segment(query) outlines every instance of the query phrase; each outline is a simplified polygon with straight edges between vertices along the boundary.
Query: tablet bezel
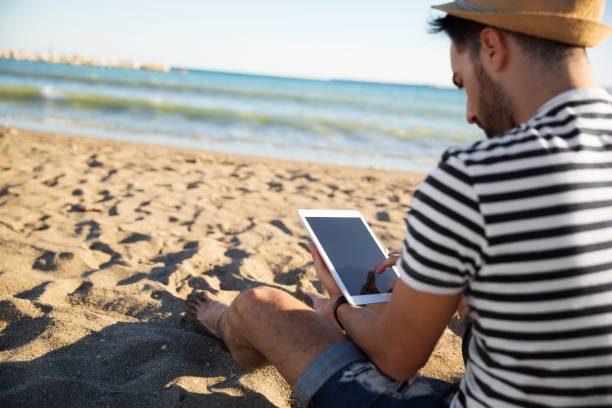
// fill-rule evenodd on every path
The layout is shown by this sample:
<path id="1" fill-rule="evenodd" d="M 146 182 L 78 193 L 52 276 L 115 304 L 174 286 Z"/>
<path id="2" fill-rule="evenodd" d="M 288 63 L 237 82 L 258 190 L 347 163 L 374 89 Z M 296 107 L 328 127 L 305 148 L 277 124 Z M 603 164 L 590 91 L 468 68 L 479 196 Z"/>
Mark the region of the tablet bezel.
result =
<path id="1" fill-rule="evenodd" d="M 389 256 L 374 234 L 372 230 L 361 213 L 356 210 L 332 210 L 310 209 L 299 209 L 298 214 L 320 254 L 331 273 L 348 302 L 354 305 L 362 305 L 387 302 L 390 301 L 391 293 L 386 293 L 351 296 L 345 286 L 335 268 L 308 222 L 306 217 L 331 218 L 358 218 L 361 220 L 374 241 L 385 257 Z M 397 269 L 394 265 L 391 268 L 399 279 L 399 273 Z"/>

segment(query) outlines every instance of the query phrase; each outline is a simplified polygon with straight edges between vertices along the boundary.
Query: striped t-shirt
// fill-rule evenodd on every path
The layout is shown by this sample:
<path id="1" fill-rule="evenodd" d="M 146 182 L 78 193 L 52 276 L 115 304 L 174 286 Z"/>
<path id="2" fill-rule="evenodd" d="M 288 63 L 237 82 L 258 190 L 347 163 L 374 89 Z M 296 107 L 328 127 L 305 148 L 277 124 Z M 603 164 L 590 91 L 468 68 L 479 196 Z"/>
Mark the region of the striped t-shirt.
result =
<path id="1" fill-rule="evenodd" d="M 414 289 L 437 294 L 464 293 L 473 325 L 467 367 L 452 407 L 483 407 L 546 406 L 559 407 L 612 406 L 612 97 L 602 88 L 571 90 L 557 96 L 541 107 L 532 119 L 507 133 L 463 147 L 452 148 L 445 152 L 439 165 L 419 187 L 406 219 L 407 229 L 400 265 L 402 279 Z"/>

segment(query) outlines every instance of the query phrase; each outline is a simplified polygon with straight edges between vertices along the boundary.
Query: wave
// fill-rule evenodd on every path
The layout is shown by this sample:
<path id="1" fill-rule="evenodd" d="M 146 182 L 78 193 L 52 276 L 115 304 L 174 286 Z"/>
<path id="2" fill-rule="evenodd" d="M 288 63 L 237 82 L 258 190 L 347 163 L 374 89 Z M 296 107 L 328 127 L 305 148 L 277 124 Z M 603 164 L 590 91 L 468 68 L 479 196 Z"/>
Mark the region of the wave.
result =
<path id="1" fill-rule="evenodd" d="M 164 91 L 197 93 L 207 95 L 218 95 L 265 100 L 282 100 L 315 105 L 325 104 L 344 105 L 365 110 L 386 112 L 402 114 L 413 114 L 430 117 L 449 117 L 462 116 L 461 112 L 439 108 L 425 109 L 417 109 L 413 106 L 400 105 L 396 103 L 387 103 L 373 100 L 343 97 L 335 95 L 325 95 L 318 93 L 297 93 L 243 88 L 221 87 L 150 79 L 118 78 L 105 77 L 95 74 L 81 75 L 53 72 L 38 72 L 26 70 L 17 70 L 6 68 L 0 68 L 0 75 L 9 75 L 26 78 L 48 79 L 62 81 L 77 82 L 86 84 L 141 88 Z"/>
<path id="2" fill-rule="evenodd" d="M 44 98 L 42 91 L 38 88 L 29 86 L 0 86 L 0 99 L 8 100 L 23 101 L 36 101 L 40 100 Z"/>
<path id="3" fill-rule="evenodd" d="M 0 74 L 17 76 L 22 77 L 41 78 L 95 84 L 136 87 L 163 90 L 186 92 L 195 92 L 207 94 L 221 94 L 242 97 L 250 97 L 260 99 L 288 99 L 300 102 L 330 103 L 364 105 L 364 102 L 353 99 L 330 96 L 324 96 L 309 94 L 299 94 L 283 92 L 267 91 L 249 89 L 227 88 L 175 82 L 164 82 L 152 80 L 143 80 L 124 78 L 105 78 L 98 75 L 92 74 L 84 76 L 50 72 L 36 72 L 24 70 L 13 70 L 4 68 L 0 68 Z"/>
<path id="4" fill-rule="evenodd" d="M 221 109 L 211 109 L 170 103 L 160 99 L 148 100 L 137 98 L 119 98 L 99 94 L 85 93 L 71 93 L 59 91 L 48 85 L 42 88 L 25 85 L 0 85 L 0 100 L 34 104 L 41 103 L 49 103 L 81 110 L 106 111 L 116 112 L 129 114 L 138 112 L 155 116 L 167 114 L 176 115 L 192 120 L 200 120 L 227 123 L 242 123 L 263 126 L 278 126 L 295 129 L 301 131 L 325 136 L 337 134 L 347 135 L 353 138 L 371 139 L 379 135 L 388 135 L 398 140 L 409 141 L 422 141 L 433 138 L 459 142 L 464 142 L 473 138 L 474 135 L 438 133 L 430 129 L 419 128 L 401 129 L 387 126 L 377 123 L 368 123 L 346 120 L 335 120 L 317 117 L 305 117 L 275 116 L 245 111 Z"/>
<path id="5" fill-rule="evenodd" d="M 207 109 L 169 103 L 159 99 L 151 101 L 137 98 L 117 98 L 99 94 L 85 93 L 61 93 L 48 86 L 41 88 L 25 85 L 0 85 L 0 99 L 7 100 L 35 102 L 51 101 L 55 103 L 69 105 L 76 108 L 92 110 L 100 109 L 101 110 L 124 111 L 137 109 L 154 113 L 172 113 L 195 119 L 200 118 L 209 118 L 228 121 L 237 120 L 245 120 L 262 123 L 270 122 L 269 116 L 245 112 L 216 109 Z"/>

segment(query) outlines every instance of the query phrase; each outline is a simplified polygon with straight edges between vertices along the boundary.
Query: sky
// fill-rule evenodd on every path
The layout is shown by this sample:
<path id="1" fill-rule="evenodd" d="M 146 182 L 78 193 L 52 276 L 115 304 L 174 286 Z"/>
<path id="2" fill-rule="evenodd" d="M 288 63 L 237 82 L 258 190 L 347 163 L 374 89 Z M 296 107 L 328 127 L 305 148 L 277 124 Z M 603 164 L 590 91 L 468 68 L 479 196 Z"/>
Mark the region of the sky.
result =
<path id="1" fill-rule="evenodd" d="M 78 54 L 89 57 L 114 58 L 200 69 L 320 79 L 341 79 L 451 86 L 448 40 L 442 35 L 427 34 L 427 20 L 437 13 L 430 10 L 430 5 L 441 3 L 422 0 L 313 0 L 306 1 L 286 0 L 184 0 L 174 1 L 146 0 L 0 0 L 0 48 L 39 52 L 52 51 L 61 54 Z M 602 46 L 588 51 L 596 78 L 601 85 L 612 87 L 612 39 L 608 39 Z M 612 1 L 608 1 L 603 20 L 612 25 Z"/>

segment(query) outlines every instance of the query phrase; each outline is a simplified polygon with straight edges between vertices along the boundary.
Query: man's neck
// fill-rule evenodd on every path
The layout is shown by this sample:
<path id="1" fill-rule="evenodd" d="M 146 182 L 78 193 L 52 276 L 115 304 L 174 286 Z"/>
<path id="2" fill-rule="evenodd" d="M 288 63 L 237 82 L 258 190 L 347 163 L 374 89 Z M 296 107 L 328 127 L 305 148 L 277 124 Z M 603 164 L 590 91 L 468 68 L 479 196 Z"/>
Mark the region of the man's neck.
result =
<path id="1" fill-rule="evenodd" d="M 516 73 L 509 80 L 506 88 L 513 102 L 514 120 L 518 123 L 523 123 L 529 120 L 543 104 L 561 93 L 574 89 L 593 87 L 597 85 L 588 62 L 586 55 L 579 55 L 551 65 L 555 66 L 540 69 L 534 68 L 533 63 L 524 57 L 525 61 L 517 61 Z"/>

